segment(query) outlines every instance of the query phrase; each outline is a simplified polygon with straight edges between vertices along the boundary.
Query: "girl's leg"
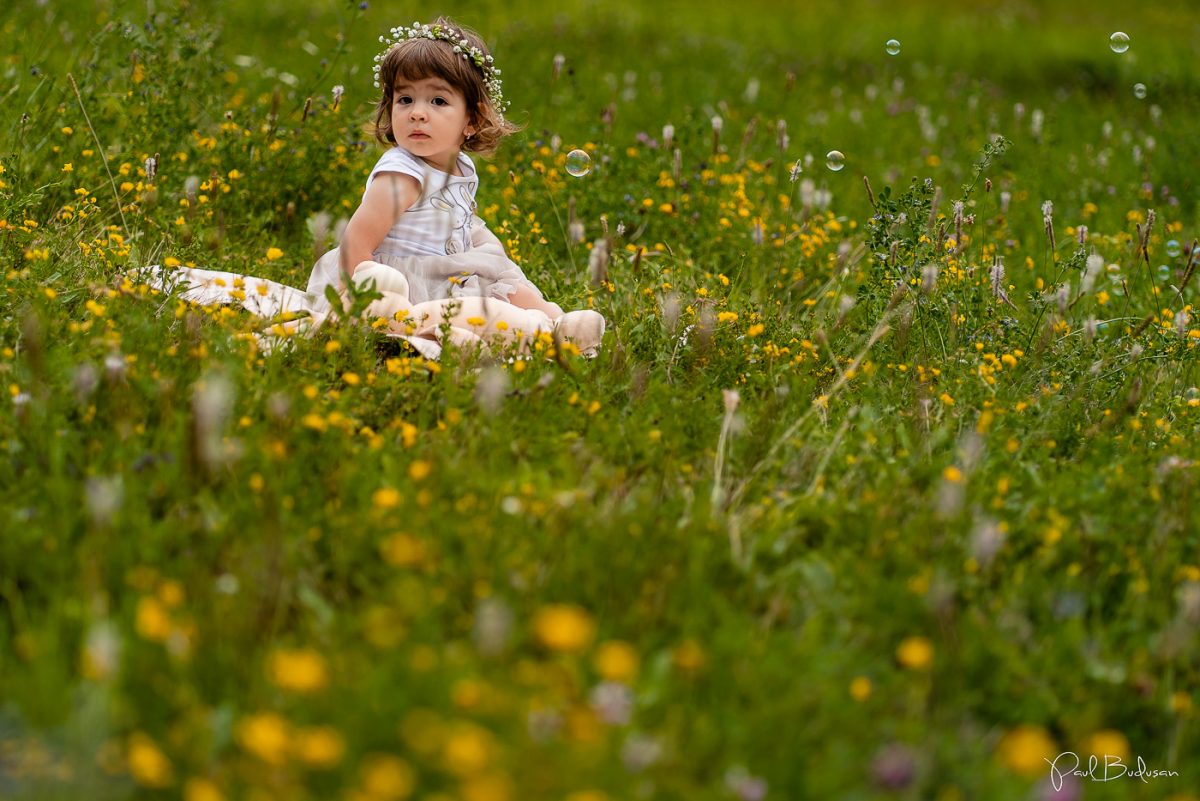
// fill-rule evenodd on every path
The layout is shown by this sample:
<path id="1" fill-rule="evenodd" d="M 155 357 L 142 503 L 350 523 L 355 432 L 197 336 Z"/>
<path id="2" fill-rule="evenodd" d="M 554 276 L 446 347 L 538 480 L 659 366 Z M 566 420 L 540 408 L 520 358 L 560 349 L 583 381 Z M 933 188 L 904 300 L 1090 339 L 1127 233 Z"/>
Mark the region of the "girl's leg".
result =
<path id="1" fill-rule="evenodd" d="M 523 309 L 501 301 L 476 297 L 464 297 L 441 301 L 430 301 L 414 305 L 410 310 L 413 319 L 417 321 L 417 335 L 436 329 L 445 321 L 453 327 L 466 330 L 488 341 L 498 339 L 504 342 L 523 342 L 535 336 L 539 331 L 553 331 L 553 322 L 544 313 L 530 309 Z"/>
<path id="2" fill-rule="evenodd" d="M 470 331 L 452 326 L 448 330 L 444 335 L 439 334 L 441 343 L 444 346 L 447 342 L 451 343 L 461 351 L 466 352 L 470 352 L 480 347 L 484 344 L 482 339 Z"/>

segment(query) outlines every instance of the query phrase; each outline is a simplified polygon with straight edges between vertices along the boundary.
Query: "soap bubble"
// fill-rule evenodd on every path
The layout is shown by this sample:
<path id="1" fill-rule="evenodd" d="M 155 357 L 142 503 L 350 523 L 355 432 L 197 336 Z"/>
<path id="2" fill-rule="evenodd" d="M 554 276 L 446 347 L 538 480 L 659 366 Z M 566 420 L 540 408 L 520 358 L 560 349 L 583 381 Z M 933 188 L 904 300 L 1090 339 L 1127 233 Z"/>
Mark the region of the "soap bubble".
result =
<path id="1" fill-rule="evenodd" d="M 1176 240 L 1169 240 L 1165 245 L 1166 254 L 1172 258 L 1178 258 L 1182 252 L 1182 245 Z"/>
<path id="2" fill-rule="evenodd" d="M 1162 264 L 1158 266 L 1157 273 L 1160 279 L 1167 280 L 1171 279 L 1171 269 L 1169 265 Z"/>
<path id="3" fill-rule="evenodd" d="M 896 39 L 889 39 L 886 43 L 886 52 L 890 55 L 894 56 L 899 54 L 901 49 L 901 43 Z"/>
<path id="4" fill-rule="evenodd" d="M 837 150 L 832 150 L 827 153 L 826 160 L 826 165 L 829 170 L 836 172 L 842 170 L 845 165 L 845 157 L 843 153 Z"/>
<path id="5" fill-rule="evenodd" d="M 1118 31 L 1113 33 L 1110 37 L 1110 47 L 1113 52 L 1118 54 L 1126 52 L 1129 49 L 1130 41 L 1129 37 L 1126 33 Z"/>
<path id="6" fill-rule="evenodd" d="M 1133 88 L 1133 94 L 1138 99 L 1145 99 L 1147 95 L 1147 87 L 1141 83 L 1136 83 Z"/>
<path id="7" fill-rule="evenodd" d="M 579 149 L 575 149 L 568 154 L 566 162 L 566 171 L 571 175 L 575 177 L 582 177 L 588 174 L 591 169 L 591 159 L 586 151 Z"/>

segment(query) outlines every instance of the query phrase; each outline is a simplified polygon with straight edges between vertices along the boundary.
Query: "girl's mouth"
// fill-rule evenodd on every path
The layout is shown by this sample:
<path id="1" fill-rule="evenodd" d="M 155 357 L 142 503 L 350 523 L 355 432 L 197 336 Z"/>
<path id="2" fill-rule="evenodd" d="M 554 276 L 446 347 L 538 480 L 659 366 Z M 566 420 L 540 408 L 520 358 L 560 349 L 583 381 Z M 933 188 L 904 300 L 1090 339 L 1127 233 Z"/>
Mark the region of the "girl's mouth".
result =
<path id="1" fill-rule="evenodd" d="M 418 139 L 428 139 L 429 135 L 422 132 L 414 132 L 409 135 L 409 138 Z"/>

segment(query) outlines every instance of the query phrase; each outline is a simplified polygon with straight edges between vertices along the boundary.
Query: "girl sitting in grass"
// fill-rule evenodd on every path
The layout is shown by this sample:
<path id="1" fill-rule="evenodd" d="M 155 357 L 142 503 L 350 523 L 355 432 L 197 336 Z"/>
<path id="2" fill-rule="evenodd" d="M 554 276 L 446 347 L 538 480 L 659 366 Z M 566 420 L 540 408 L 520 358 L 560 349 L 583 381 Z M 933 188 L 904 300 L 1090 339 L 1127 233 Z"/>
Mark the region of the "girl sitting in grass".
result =
<path id="1" fill-rule="evenodd" d="M 480 36 L 444 17 L 430 24 L 395 28 L 384 38 L 386 49 L 376 59 L 376 84 L 381 90 L 372 128 L 378 141 L 392 145 L 371 171 L 361 203 L 347 225 L 340 246 L 326 254 L 314 265 L 305 295 L 276 283 L 245 295 L 242 304 L 256 313 L 308 310 L 321 320 L 331 309 L 325 293 L 329 286 L 342 293 L 348 285 L 380 291 L 383 296 L 366 308 L 369 316 L 386 319 L 389 333 L 407 339 L 425 354 L 448 338 L 460 347 L 473 347 L 488 339 L 517 343 L 524 348 L 539 332 L 553 332 L 589 355 L 596 351 L 605 330 L 604 318 L 591 309 L 569 312 L 546 300 L 475 213 L 478 172 L 466 151 L 488 154 L 516 127 L 504 119 L 500 73 Z M 220 276 L 227 286 L 236 283 L 213 271 L 181 270 L 180 274 L 193 289 L 183 297 L 201 302 L 228 302 L 213 279 Z"/>

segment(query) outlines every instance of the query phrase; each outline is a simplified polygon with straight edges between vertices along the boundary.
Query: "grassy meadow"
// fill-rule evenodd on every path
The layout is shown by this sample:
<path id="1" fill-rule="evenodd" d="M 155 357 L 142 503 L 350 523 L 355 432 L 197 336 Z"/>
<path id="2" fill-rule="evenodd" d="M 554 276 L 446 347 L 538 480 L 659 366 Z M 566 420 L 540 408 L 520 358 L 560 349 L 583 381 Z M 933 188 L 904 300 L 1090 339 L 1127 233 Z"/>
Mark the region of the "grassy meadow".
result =
<path id="1" fill-rule="evenodd" d="M 1200 7 L 1188 2 L 846 2 L 784 8 L 775 2 L 450 2 L 425 9 L 378 2 L 13 1 L 0 11 L 0 703 L 0 798 L 453 801 L 1200 799 L 1200 384 L 1195 241 L 1200 221 Z M 148 263 L 225 269 L 303 287 L 315 258 L 334 245 L 381 150 L 363 130 L 375 102 L 371 71 L 379 34 L 414 17 L 448 12 L 491 43 L 520 132 L 480 165 L 479 212 L 530 277 L 563 307 L 598 309 L 610 326 L 595 360 L 543 339 L 533 358 L 448 351 L 429 363 L 368 320 L 344 319 L 266 352 L 255 335 L 267 324 L 234 307 L 197 307 L 126 277 Z M 589 154 L 586 175 L 565 171 L 572 149 Z"/>

